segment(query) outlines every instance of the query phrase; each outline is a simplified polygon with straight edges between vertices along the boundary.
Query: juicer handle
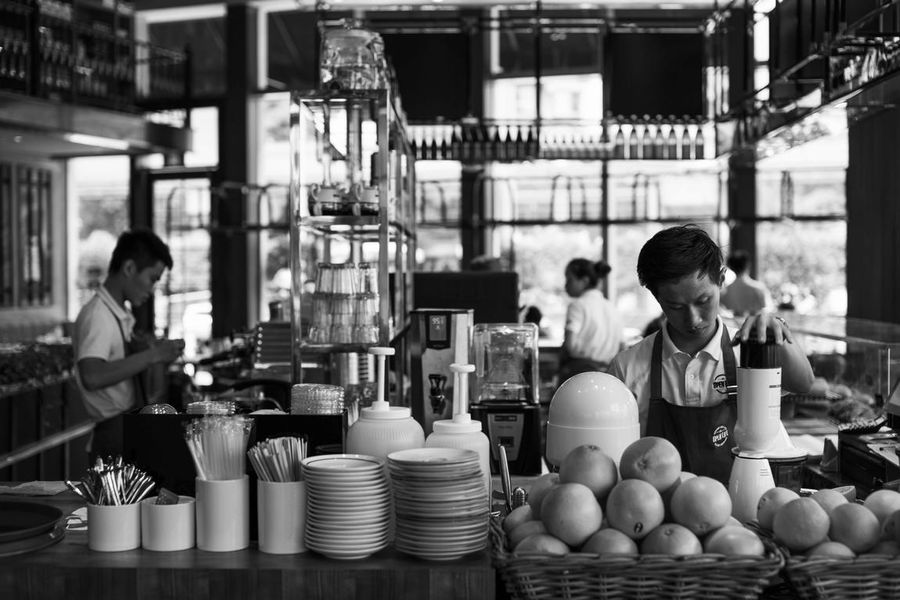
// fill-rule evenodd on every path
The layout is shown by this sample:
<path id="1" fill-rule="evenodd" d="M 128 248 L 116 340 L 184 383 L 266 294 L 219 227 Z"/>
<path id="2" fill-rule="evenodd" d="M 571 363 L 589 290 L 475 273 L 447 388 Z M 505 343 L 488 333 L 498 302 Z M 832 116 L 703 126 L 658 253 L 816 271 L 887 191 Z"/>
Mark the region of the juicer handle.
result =
<path id="1" fill-rule="evenodd" d="M 467 374 L 471 373 L 475 371 L 475 366 L 471 364 L 465 364 L 453 363 L 449 366 L 454 375 L 453 406 L 453 416 L 468 414 L 468 379 Z"/>
<path id="2" fill-rule="evenodd" d="M 378 406 L 382 406 L 385 401 L 385 381 L 386 370 L 385 366 L 386 356 L 391 356 L 395 354 L 395 349 L 391 347 L 372 347 L 367 351 L 376 357 L 377 363 L 377 398 Z"/>

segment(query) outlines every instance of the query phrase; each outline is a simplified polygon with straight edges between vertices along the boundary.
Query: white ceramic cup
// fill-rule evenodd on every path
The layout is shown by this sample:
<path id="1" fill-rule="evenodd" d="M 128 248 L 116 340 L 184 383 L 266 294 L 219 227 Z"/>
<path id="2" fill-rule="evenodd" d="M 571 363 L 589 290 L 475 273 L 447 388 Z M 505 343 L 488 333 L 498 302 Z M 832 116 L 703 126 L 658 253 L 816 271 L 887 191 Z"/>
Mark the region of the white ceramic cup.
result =
<path id="1" fill-rule="evenodd" d="M 302 481 L 296 482 L 270 482 L 259 480 L 257 486 L 258 536 L 259 548 L 261 552 L 276 554 L 292 554 L 305 552 L 304 533 L 306 518 L 306 483 Z"/>
<path id="2" fill-rule="evenodd" d="M 200 550 L 223 552 L 240 550 L 249 547 L 249 478 L 245 474 L 242 478 L 231 480 L 210 480 L 196 479 L 196 545 Z"/>
<path id="3" fill-rule="evenodd" d="M 147 550 L 158 551 L 178 551 L 192 548 L 195 544 L 195 501 L 193 497 L 187 496 L 178 496 L 178 504 L 156 504 L 156 497 L 144 499 L 141 503 L 141 533 L 142 547 Z"/>
<path id="4" fill-rule="evenodd" d="M 88 523 L 88 545 L 91 550 L 109 552 L 130 550 L 139 548 L 141 544 L 141 526 L 140 507 L 138 503 L 120 505 L 87 505 Z"/>

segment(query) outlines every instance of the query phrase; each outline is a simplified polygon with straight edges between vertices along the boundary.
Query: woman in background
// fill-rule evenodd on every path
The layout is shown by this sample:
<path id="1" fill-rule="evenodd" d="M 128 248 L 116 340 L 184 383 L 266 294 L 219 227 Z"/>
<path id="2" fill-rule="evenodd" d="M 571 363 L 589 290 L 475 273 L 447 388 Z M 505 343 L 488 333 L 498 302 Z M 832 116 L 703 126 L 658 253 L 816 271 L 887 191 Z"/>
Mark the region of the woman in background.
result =
<path id="1" fill-rule="evenodd" d="M 623 331 L 622 320 L 614 305 L 597 288 L 597 284 L 610 273 L 611 268 L 604 260 L 595 263 L 583 258 L 576 258 L 569 262 L 565 271 L 565 291 L 573 299 L 567 310 L 564 339 L 560 357 L 559 384 L 575 374 L 592 371 L 605 372 L 609 363 L 623 346 Z"/>

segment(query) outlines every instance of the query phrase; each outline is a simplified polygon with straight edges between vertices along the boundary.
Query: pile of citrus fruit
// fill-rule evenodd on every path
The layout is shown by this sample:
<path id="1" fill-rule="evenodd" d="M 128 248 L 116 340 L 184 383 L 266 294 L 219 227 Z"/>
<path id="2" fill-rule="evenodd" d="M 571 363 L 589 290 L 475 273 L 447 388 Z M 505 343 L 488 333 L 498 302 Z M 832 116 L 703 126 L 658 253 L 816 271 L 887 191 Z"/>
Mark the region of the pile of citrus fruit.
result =
<path id="1" fill-rule="evenodd" d="M 900 555 L 900 493 L 886 489 L 874 491 L 862 503 L 852 502 L 837 490 L 821 489 L 806 497 L 800 497 L 795 491 L 776 486 L 764 493 L 758 503 L 757 518 L 760 527 L 772 533 L 775 540 L 790 550 L 792 554 L 810 556 L 854 557 L 863 554 Z"/>
<path id="2" fill-rule="evenodd" d="M 708 553 L 731 555 L 764 555 L 764 544 L 756 534 L 731 517 L 732 503 L 727 488 L 716 480 L 682 471 L 681 459 L 676 447 L 663 438 L 649 436 L 637 440 L 625 449 L 618 465 L 597 446 L 585 445 L 573 449 L 563 460 L 558 473 L 540 476 L 529 490 L 528 503 L 511 511 L 503 523 L 510 550 L 516 554 L 564 555 L 574 551 L 602 554 L 660 554 L 681 556 Z"/>

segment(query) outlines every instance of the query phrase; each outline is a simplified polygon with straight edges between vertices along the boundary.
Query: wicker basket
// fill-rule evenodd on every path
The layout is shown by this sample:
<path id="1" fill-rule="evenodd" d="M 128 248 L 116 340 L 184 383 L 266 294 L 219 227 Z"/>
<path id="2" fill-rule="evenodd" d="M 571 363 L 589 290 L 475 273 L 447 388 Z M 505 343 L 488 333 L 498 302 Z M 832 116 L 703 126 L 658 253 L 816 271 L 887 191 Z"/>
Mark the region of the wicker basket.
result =
<path id="1" fill-rule="evenodd" d="M 763 557 L 730 557 L 714 554 L 679 557 L 656 555 L 626 556 L 603 556 L 587 553 L 574 553 L 564 556 L 514 556 L 507 550 L 506 537 L 499 518 L 491 520 L 492 554 L 494 565 L 502 577 L 509 596 L 515 600 L 571 600 L 622 599 L 645 600 L 676 599 L 756 599 L 784 565 L 784 556 L 769 540 L 763 539 L 767 552 Z"/>
<path id="2" fill-rule="evenodd" d="M 853 558 L 825 557 L 791 557 L 787 559 L 784 569 L 784 575 L 794 589 L 798 598 L 805 600 L 895 600 L 900 598 L 900 558 L 884 555 L 870 555 Z"/>

